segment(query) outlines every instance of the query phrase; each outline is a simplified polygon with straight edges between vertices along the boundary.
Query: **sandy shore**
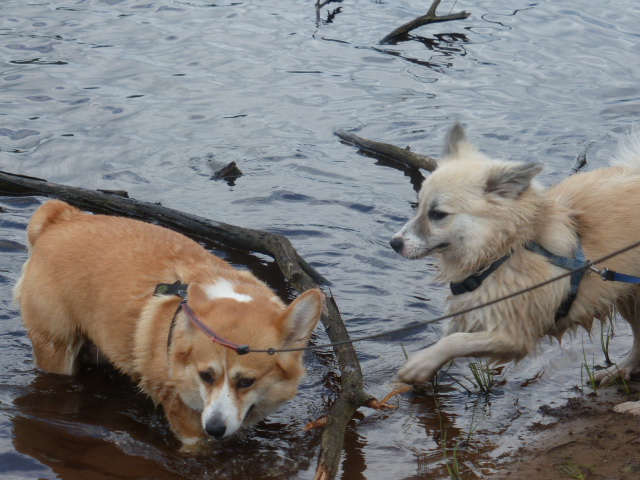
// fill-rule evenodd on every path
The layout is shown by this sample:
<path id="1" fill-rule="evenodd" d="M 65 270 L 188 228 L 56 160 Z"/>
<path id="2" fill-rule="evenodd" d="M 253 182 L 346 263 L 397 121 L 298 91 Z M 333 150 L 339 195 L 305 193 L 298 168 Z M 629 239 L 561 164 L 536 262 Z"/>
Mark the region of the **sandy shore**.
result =
<path id="1" fill-rule="evenodd" d="M 616 391 L 615 387 L 600 389 L 596 394 L 569 400 L 566 405 L 558 408 L 545 408 L 544 413 L 556 420 L 548 425 L 530 427 L 530 440 L 516 452 L 501 459 L 502 467 L 494 474 L 487 478 L 491 480 L 548 480 L 570 478 L 589 480 L 640 480 L 640 416 L 615 413 L 612 409 L 614 405 L 627 396 Z M 629 383 L 632 401 L 639 398 L 640 382 L 637 378 Z"/>

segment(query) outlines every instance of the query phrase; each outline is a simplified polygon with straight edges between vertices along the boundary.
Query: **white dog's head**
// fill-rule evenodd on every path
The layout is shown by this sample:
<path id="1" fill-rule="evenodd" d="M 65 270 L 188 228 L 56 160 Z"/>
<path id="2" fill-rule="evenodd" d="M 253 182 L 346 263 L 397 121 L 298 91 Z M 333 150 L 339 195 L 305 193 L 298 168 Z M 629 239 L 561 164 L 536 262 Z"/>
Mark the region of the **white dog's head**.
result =
<path id="1" fill-rule="evenodd" d="M 439 276 L 440 281 L 458 281 L 486 266 L 507 253 L 515 244 L 523 244 L 532 238 L 541 200 L 540 189 L 532 179 L 543 169 L 539 163 L 521 163 L 491 160 L 469 143 L 462 127 L 457 123 L 448 133 L 444 157 L 434 172 L 424 181 L 419 194 L 419 205 L 415 215 L 392 239 L 390 243 L 394 250 L 408 258 L 415 259 L 430 255 L 437 255 L 441 260 L 441 270 Z"/>

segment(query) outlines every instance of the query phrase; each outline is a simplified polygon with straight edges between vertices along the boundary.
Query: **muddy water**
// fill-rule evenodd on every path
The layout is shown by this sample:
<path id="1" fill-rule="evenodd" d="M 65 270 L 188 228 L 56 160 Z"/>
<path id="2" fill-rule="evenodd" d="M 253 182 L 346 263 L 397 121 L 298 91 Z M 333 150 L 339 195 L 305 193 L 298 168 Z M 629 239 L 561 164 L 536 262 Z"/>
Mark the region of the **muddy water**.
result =
<path id="1" fill-rule="evenodd" d="M 546 164 L 542 181 L 550 184 L 567 175 L 577 154 L 592 140 L 591 167 L 603 165 L 616 135 L 630 128 L 640 109 L 640 7 L 633 0 L 536 2 L 507 0 L 442 2 L 440 13 L 468 9 L 470 19 L 422 28 L 408 41 L 387 47 L 376 43 L 394 27 L 425 12 L 424 2 L 347 0 L 324 8 L 317 23 L 312 1 L 226 2 L 194 0 L 3 1 L 0 7 L 0 169 L 84 187 L 127 190 L 131 196 L 238 225 L 286 234 L 305 258 L 326 276 L 353 337 L 380 332 L 441 314 L 446 289 L 432 282 L 434 269 L 429 260 L 409 262 L 392 253 L 386 242 L 410 214 L 416 195 L 408 174 L 359 155 L 332 135 L 336 128 L 352 129 L 361 135 L 438 156 L 443 133 L 457 119 L 469 125 L 469 134 L 492 155 L 520 160 L 536 159 Z M 312 478 L 319 434 L 299 431 L 306 422 L 322 414 L 335 395 L 336 367 L 327 353 L 306 356 L 309 373 L 297 399 L 245 435 L 202 458 L 181 457 L 160 413 L 125 380 L 108 370 L 86 371 L 74 379 L 47 375 L 33 369 L 30 345 L 9 294 L 25 258 L 25 226 L 42 198 L 0 198 L 0 477 L 8 479 L 217 478 Z M 543 341 L 538 355 L 504 369 L 493 394 L 478 393 L 465 360 L 451 370 L 462 386 L 449 380 L 438 395 L 406 395 L 397 400 L 398 410 L 383 413 L 362 409 L 349 427 L 340 476 L 344 479 L 446 478 L 444 445 L 459 445 L 457 456 L 467 479 L 491 471 L 499 455 L 512 451 L 527 434 L 527 425 L 545 421 L 538 408 L 580 394 L 582 362 L 604 363 L 597 331 L 592 339 L 580 333 L 558 345 Z M 368 391 L 382 397 L 392 386 L 393 375 L 405 359 L 402 346 L 410 353 L 438 338 L 438 328 L 432 327 L 401 336 L 357 344 Z M 293 296 L 269 258 L 215 249 L 233 263 L 256 272 L 289 300 Z M 232 185 L 210 179 L 212 171 L 234 160 L 245 174 Z M 614 359 L 625 353 L 631 341 L 621 322 L 611 347 Z"/>

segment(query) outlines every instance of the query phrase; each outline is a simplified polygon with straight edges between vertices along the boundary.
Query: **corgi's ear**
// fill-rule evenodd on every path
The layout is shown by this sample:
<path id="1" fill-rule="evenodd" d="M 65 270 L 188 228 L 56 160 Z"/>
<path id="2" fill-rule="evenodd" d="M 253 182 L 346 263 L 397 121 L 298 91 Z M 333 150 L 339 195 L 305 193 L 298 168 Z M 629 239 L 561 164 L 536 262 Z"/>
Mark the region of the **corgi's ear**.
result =
<path id="1" fill-rule="evenodd" d="M 486 193 L 492 193 L 507 198 L 516 199 L 529 188 L 534 177 L 543 170 L 543 166 L 535 162 L 528 162 L 528 163 L 508 165 L 502 165 L 493 169 L 487 181 L 485 189 Z"/>
<path id="2" fill-rule="evenodd" d="M 463 127 L 460 123 L 455 123 L 446 135 L 445 146 L 443 156 L 446 159 L 452 159 L 463 158 L 468 155 L 473 153 L 474 154 L 478 152 L 475 146 L 472 145 L 467 138 L 466 134 Z"/>
<path id="3" fill-rule="evenodd" d="M 298 348 L 305 347 L 313 331 L 316 326 L 322 312 L 324 304 L 324 296 L 319 289 L 314 289 L 305 292 L 289 305 L 285 311 L 283 316 L 282 331 L 283 348 Z"/>

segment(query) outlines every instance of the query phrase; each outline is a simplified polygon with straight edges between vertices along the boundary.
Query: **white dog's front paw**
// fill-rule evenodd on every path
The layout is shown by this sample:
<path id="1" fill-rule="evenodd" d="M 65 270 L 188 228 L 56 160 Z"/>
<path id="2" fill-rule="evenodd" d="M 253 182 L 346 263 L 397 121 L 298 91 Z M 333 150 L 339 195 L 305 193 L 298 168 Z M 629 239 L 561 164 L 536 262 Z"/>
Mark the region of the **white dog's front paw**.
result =
<path id="1" fill-rule="evenodd" d="M 422 384 L 432 379 L 435 375 L 440 367 L 440 364 L 429 360 L 429 356 L 427 352 L 423 351 L 413 357 L 402 367 L 398 373 L 398 376 L 401 381 L 411 384 Z"/>
<path id="2" fill-rule="evenodd" d="M 599 385 L 604 386 L 615 383 L 617 379 L 621 378 L 625 380 L 629 380 L 631 374 L 632 368 L 623 366 L 613 365 L 612 367 L 594 372 L 594 379 Z"/>
<path id="3" fill-rule="evenodd" d="M 614 411 L 618 413 L 627 413 L 635 415 L 640 415 L 640 401 L 633 402 L 627 402 L 619 404 L 614 407 Z"/>

